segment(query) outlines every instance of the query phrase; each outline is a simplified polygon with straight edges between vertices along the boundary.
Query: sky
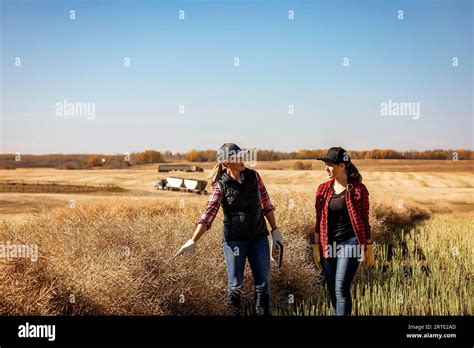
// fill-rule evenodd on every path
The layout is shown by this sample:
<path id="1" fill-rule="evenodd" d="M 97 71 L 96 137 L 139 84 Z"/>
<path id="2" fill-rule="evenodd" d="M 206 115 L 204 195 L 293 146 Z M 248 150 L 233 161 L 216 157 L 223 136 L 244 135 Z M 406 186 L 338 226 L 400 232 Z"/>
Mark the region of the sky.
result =
<path id="1" fill-rule="evenodd" d="M 193 149 L 217 149 L 223 142 L 234 142 L 242 147 L 288 151 L 336 146 L 357 150 L 388 148 L 400 150 L 453 149 L 473 149 L 473 1 L 423 0 L 399 1 L 361 0 L 265 1 L 261 0 L 171 1 L 94 1 L 0 0 L 1 43 L 0 152 L 37 154 L 56 153 L 124 153 L 152 149 L 184 152 Z M 389 106 L 390 114 L 382 113 L 382 105 Z M 66 105 L 69 114 L 61 113 L 60 105 Z M 79 107 L 90 106 L 89 113 Z"/>

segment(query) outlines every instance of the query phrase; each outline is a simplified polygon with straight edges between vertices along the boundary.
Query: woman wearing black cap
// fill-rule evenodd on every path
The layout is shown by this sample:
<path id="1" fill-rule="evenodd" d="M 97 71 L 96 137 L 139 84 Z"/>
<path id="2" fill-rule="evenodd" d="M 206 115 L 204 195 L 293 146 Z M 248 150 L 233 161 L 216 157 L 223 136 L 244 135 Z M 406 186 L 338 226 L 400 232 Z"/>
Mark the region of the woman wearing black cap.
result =
<path id="1" fill-rule="evenodd" d="M 329 149 L 325 157 L 319 157 L 325 164 L 325 169 L 330 179 L 318 187 L 316 194 L 316 222 L 314 234 L 313 254 L 316 262 L 321 264 L 329 290 L 333 315 L 351 315 L 352 305 L 350 287 L 361 260 L 365 261 L 368 266 L 374 263 L 371 239 L 371 230 L 369 222 L 369 193 L 362 181 L 362 177 L 355 166 L 351 161 L 347 152 L 340 147 L 334 147 Z"/>
<path id="2" fill-rule="evenodd" d="M 223 226 L 223 246 L 228 278 L 227 301 L 238 315 L 240 307 L 240 294 L 243 284 L 245 263 L 248 259 L 253 274 L 255 286 L 255 313 L 269 315 L 269 294 L 270 248 L 267 235 L 269 235 L 264 217 L 266 218 L 271 227 L 272 243 L 272 249 L 278 249 L 283 239 L 281 233 L 277 227 L 274 214 L 274 209 L 261 178 L 256 171 L 245 167 L 243 161 L 249 152 L 240 149 L 237 145 L 230 143 L 224 143 L 219 150 L 217 162 L 209 178 L 209 183 L 212 189 L 206 208 L 198 222 L 193 237 L 182 246 L 177 255 L 190 253 L 195 248 L 195 244 L 199 239 L 210 227 L 221 205 L 224 213 Z"/>

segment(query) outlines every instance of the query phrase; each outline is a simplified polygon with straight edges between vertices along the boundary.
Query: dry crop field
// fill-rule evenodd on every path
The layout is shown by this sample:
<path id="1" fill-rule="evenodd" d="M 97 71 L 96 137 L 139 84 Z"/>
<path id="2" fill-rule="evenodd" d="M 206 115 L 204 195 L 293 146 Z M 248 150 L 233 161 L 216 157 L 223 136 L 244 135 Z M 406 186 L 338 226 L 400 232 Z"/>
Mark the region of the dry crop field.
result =
<path id="1" fill-rule="evenodd" d="M 0 258 L 0 314 L 78 315 L 93 314 L 211 315 L 228 313 L 222 303 L 226 286 L 225 267 L 221 247 L 222 212 L 218 215 L 212 229 L 208 231 L 191 257 L 173 258 L 182 243 L 190 237 L 208 197 L 189 193 L 158 191 L 153 187 L 157 180 L 169 174 L 157 172 L 157 165 L 144 165 L 121 170 L 61 170 L 46 168 L 0 170 L 0 182 L 16 181 L 36 188 L 34 192 L 0 192 L 0 243 L 38 245 L 38 259 L 34 261 L 23 258 Z M 473 161 L 397 160 L 355 160 L 371 195 L 370 217 L 376 246 L 376 266 L 372 269 L 359 269 L 353 290 L 355 299 L 354 310 L 355 315 L 460 315 L 473 314 L 472 265 L 473 261 L 474 189 Z M 256 168 L 262 176 L 276 210 L 277 222 L 285 237 L 285 258 L 282 268 L 273 267 L 271 279 L 273 314 L 288 315 L 328 315 L 329 307 L 321 272 L 312 262 L 307 234 L 314 224 L 314 192 L 318 185 L 327 180 L 321 164 L 316 161 L 302 161 L 311 164 L 313 170 L 293 170 L 294 160 L 273 162 L 259 162 Z M 212 163 L 201 163 L 205 173 L 168 173 L 172 176 L 206 179 Z M 67 187 L 84 187 L 114 185 L 118 190 L 68 190 Z M 250 303 L 252 290 L 251 278 L 247 271 L 245 297 Z M 59 190 L 50 189 L 54 182 L 66 185 Z"/>

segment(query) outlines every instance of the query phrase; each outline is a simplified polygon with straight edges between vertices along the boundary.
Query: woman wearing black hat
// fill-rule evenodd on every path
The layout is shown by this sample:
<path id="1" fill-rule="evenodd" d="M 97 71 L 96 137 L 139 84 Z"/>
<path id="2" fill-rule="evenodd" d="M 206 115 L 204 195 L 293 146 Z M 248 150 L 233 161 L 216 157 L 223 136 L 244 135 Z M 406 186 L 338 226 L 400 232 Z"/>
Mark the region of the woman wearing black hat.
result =
<path id="1" fill-rule="evenodd" d="M 369 222 L 369 193 L 362 181 L 362 177 L 345 150 L 339 147 L 334 147 L 329 149 L 325 157 L 319 157 L 325 164 L 325 169 L 330 179 L 318 187 L 316 194 L 316 222 L 314 234 L 313 255 L 316 263 L 321 265 L 324 273 L 330 295 L 333 315 L 351 315 L 352 305 L 350 287 L 360 262 L 364 260 L 368 266 L 374 263 L 371 239 L 371 230 Z"/>
<path id="2" fill-rule="evenodd" d="M 223 226 L 223 246 L 228 278 L 227 301 L 238 314 L 240 307 L 240 294 L 243 283 L 245 263 L 248 259 L 253 274 L 255 286 L 255 314 L 269 314 L 269 294 L 270 248 L 267 235 L 269 235 L 264 217 L 266 218 L 272 229 L 272 249 L 278 249 L 283 239 L 281 233 L 277 227 L 274 214 L 274 207 L 271 203 L 267 192 L 259 174 L 254 170 L 245 167 L 243 162 L 248 152 L 240 149 L 237 145 L 230 143 L 224 143 L 218 151 L 218 161 L 209 178 L 209 183 L 212 189 L 206 208 L 198 222 L 193 237 L 182 246 L 177 255 L 190 253 L 195 248 L 195 244 L 199 239 L 210 227 L 221 205 L 224 213 Z"/>

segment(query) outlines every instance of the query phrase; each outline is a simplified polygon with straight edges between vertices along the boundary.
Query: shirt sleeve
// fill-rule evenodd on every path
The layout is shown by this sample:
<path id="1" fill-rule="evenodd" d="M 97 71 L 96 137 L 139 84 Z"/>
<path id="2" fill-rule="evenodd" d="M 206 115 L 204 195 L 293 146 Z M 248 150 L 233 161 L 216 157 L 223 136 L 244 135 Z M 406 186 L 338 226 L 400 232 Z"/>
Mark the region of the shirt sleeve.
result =
<path id="1" fill-rule="evenodd" d="M 325 201 L 325 188 L 324 184 L 320 184 L 317 189 L 316 192 L 316 199 L 314 205 L 316 212 L 316 224 L 314 227 L 314 232 L 315 234 L 311 236 L 314 241 L 316 238 L 316 233 L 320 234 L 321 233 L 321 229 L 320 229 L 322 217 L 323 209 Z"/>
<path id="2" fill-rule="evenodd" d="M 205 210 L 197 222 L 197 224 L 201 223 L 206 226 L 209 231 L 215 218 L 219 210 L 221 201 L 223 196 L 220 190 L 218 183 L 214 183 L 212 186 L 212 191 L 209 197 Z"/>
<path id="3" fill-rule="evenodd" d="M 264 214 L 266 214 L 271 211 L 275 211 L 276 210 L 275 206 L 271 203 L 270 198 L 267 191 L 265 186 L 258 172 L 255 172 L 256 174 L 259 188 L 261 204 Z"/>
<path id="4" fill-rule="evenodd" d="M 311 242 L 314 243 L 315 241 L 315 234 L 319 234 L 320 232 L 320 225 L 322 206 L 322 202 L 321 187 L 320 185 L 316 191 L 315 198 L 315 203 L 316 221 L 314 230 L 314 234 L 311 235 Z"/>
<path id="5" fill-rule="evenodd" d="M 366 237 L 367 239 L 371 239 L 371 227 L 369 221 L 369 212 L 370 208 L 369 203 L 369 193 L 366 187 L 364 185 L 361 191 L 362 191 L 362 221 L 364 225 L 366 233 L 367 233 Z"/>

